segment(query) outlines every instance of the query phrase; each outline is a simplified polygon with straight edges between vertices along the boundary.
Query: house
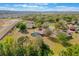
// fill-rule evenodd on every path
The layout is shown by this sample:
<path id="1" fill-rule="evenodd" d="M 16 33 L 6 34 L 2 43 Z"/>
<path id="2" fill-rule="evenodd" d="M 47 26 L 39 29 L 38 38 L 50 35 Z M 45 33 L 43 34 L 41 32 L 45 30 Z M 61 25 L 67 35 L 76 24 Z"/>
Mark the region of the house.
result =
<path id="1" fill-rule="evenodd" d="M 68 25 L 67 34 L 68 36 L 72 36 L 72 33 L 76 31 L 76 28 L 74 24 L 70 23 Z"/>
<path id="2" fill-rule="evenodd" d="M 30 29 L 35 27 L 34 21 L 30 20 L 28 20 L 26 25 L 28 29 L 29 28 Z"/>
<path id="3" fill-rule="evenodd" d="M 45 33 L 45 29 L 39 29 L 37 32 L 41 35 L 43 36 Z"/>
<path id="4" fill-rule="evenodd" d="M 71 23 L 69 24 L 68 25 L 68 29 L 71 31 L 75 31 L 75 25 Z"/>

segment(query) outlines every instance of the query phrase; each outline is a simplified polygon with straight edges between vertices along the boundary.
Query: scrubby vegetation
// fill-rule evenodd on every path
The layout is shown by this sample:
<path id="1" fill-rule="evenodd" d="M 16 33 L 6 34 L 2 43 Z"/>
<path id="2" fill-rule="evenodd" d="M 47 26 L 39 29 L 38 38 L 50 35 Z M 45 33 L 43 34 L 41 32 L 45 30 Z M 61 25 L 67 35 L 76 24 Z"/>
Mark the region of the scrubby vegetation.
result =
<path id="1" fill-rule="evenodd" d="M 20 31 L 22 31 L 26 30 L 27 27 L 25 26 L 27 25 L 21 22 L 20 22 L 16 25 L 17 29 L 18 27 Z"/>
<path id="2" fill-rule="evenodd" d="M 78 20 L 79 15 L 73 14 L 30 14 L 32 15 L 27 15 L 22 17 L 22 21 L 15 25 L 17 26 L 14 29 L 16 30 L 12 30 L 15 32 L 11 33 L 10 34 L 10 35 L 3 38 L 4 39 L 0 41 L 0 55 L 10 55 L 17 56 L 15 55 L 20 56 L 20 55 L 23 56 L 48 56 L 53 55 L 51 56 L 55 55 L 70 56 L 78 56 L 79 54 L 78 49 L 79 51 L 79 44 L 76 43 L 76 40 L 78 43 L 79 36 L 78 38 L 79 34 L 79 18 Z M 74 38 L 74 32 L 76 36 Z M 29 32 L 27 33 L 24 32 Z M 14 36 L 12 37 L 9 36 Z M 74 41 L 73 43 L 71 42 Z M 13 34 L 14 33 L 16 34 Z M 55 46 L 56 45 L 58 46 Z M 56 50 L 58 51 L 55 51 Z"/>
<path id="3" fill-rule="evenodd" d="M 42 39 L 37 39 L 33 42 L 30 41 L 28 37 L 29 36 L 23 36 L 19 38 L 16 40 L 14 40 L 11 36 L 7 36 L 2 40 L 4 41 L 0 41 L 0 55 L 3 56 L 3 55 L 6 56 L 29 56 L 27 55 L 32 56 L 48 56 L 50 54 L 51 55 L 52 54 L 53 56 L 53 51 L 51 51 L 49 47 L 44 43 Z"/>
<path id="4" fill-rule="evenodd" d="M 73 45 L 75 46 L 68 47 L 65 49 L 62 50 L 64 51 L 61 51 L 60 55 L 65 56 L 79 56 L 79 45 Z"/>

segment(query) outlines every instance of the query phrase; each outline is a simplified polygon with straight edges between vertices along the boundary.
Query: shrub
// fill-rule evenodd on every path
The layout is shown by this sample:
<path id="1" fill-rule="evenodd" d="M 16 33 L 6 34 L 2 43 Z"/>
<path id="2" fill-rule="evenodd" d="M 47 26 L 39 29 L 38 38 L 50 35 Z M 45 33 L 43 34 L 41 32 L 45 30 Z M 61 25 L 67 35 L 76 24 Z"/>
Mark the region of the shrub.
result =
<path id="1" fill-rule="evenodd" d="M 14 49 L 13 44 L 14 44 L 13 40 L 14 42 L 13 37 L 9 36 L 7 36 L 3 39 L 4 40 L 0 42 L 0 55 L 3 55 L 6 56 L 4 55 L 9 56 L 7 55 L 11 56 L 14 55 L 13 47 Z"/>
<path id="2" fill-rule="evenodd" d="M 26 25 L 25 24 L 21 24 L 20 27 L 21 32 L 22 31 L 26 30 Z"/>
<path id="3" fill-rule="evenodd" d="M 32 44 L 32 46 L 31 50 L 33 50 L 33 54 L 30 55 L 33 55 L 43 56 L 47 56 L 50 55 L 48 54 L 53 55 L 53 51 L 49 48 L 49 46 L 44 43 L 42 37 L 39 36 L 35 38 L 37 39 L 33 41 L 35 42 Z M 35 53 L 34 54 L 34 52 L 35 52 Z"/>
<path id="4" fill-rule="evenodd" d="M 19 28 L 22 23 L 20 22 L 18 23 L 17 23 L 16 27 Z"/>
<path id="5" fill-rule="evenodd" d="M 68 36 L 64 33 L 58 33 L 57 36 L 57 38 L 59 41 L 61 43 L 65 46 L 69 46 L 72 45 L 67 42 L 69 40 Z"/>
<path id="6" fill-rule="evenodd" d="M 20 22 L 16 25 L 17 29 L 18 27 L 20 31 L 24 32 L 26 29 L 27 28 L 25 23 Z"/>
<path id="7" fill-rule="evenodd" d="M 79 45 L 73 45 L 75 46 L 67 47 L 67 48 L 62 50 L 60 53 L 60 55 L 65 56 L 79 56 Z"/>
<path id="8" fill-rule="evenodd" d="M 65 21 L 70 22 L 72 21 L 72 17 L 66 16 L 64 17 Z"/>
<path id="9" fill-rule="evenodd" d="M 36 39 L 36 40 L 34 44 L 33 44 L 32 40 L 31 42 L 27 36 L 23 36 L 19 38 L 16 40 L 15 41 L 12 37 L 8 36 L 5 38 L 4 39 L 4 40 L 0 42 L 0 55 L 3 56 L 22 56 L 26 55 L 27 57 L 27 55 L 32 56 L 46 56 L 50 54 L 48 53 L 52 53 L 50 49 L 43 41 L 44 40 L 38 39 L 40 38 Z"/>

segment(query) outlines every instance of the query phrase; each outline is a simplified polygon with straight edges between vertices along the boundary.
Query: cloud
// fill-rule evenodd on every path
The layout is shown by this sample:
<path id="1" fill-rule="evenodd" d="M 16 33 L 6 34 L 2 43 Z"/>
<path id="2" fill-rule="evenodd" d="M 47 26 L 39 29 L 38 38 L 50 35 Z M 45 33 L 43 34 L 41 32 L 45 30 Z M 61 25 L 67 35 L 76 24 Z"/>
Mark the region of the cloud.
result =
<path id="1" fill-rule="evenodd" d="M 45 5 L 43 6 L 50 4 L 48 3 L 29 3 L 29 5 L 41 5 L 39 6 L 43 5 Z"/>
<path id="2" fill-rule="evenodd" d="M 54 6 L 56 7 L 49 8 L 45 11 L 79 11 L 79 7 L 75 7 L 63 6 Z"/>
<path id="3" fill-rule="evenodd" d="M 17 7 L 27 7 L 29 5 L 23 4 L 15 4 L 12 6 Z"/>
<path id="4" fill-rule="evenodd" d="M 4 7 L 0 7 L 0 10 L 17 10 L 14 8 Z"/>
<path id="5" fill-rule="evenodd" d="M 61 5 L 63 6 L 58 6 L 54 3 L 56 6 L 53 6 L 49 7 L 48 3 L 41 3 L 43 4 L 39 3 L 30 3 L 26 4 L 14 4 L 13 7 L 2 6 L 4 7 L 0 6 L 0 10 L 6 10 L 19 11 L 79 11 L 79 7 L 73 7 L 67 6 Z M 7 5 L 9 6 L 9 4 Z"/>
<path id="6" fill-rule="evenodd" d="M 41 3 L 43 4 L 39 3 L 29 3 L 27 4 L 18 4 L 12 5 L 16 8 L 22 7 L 20 8 L 24 11 L 42 11 L 48 8 L 48 4 L 46 3 Z M 19 8 L 19 10 L 20 10 L 20 9 Z"/>
<path id="7" fill-rule="evenodd" d="M 36 7 L 43 6 L 47 6 L 49 4 L 47 3 L 28 3 L 24 4 L 14 4 L 14 7 Z"/>

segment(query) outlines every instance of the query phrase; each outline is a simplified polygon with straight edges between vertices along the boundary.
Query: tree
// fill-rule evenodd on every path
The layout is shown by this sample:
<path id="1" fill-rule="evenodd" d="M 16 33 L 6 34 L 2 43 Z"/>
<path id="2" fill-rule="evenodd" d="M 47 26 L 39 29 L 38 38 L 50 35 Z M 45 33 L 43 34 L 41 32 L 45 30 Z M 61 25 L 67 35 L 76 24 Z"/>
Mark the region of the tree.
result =
<path id="1" fill-rule="evenodd" d="M 63 19 L 68 22 L 71 22 L 72 21 L 72 17 L 68 16 L 65 16 Z"/>
<path id="2" fill-rule="evenodd" d="M 57 30 L 61 28 L 61 26 L 59 22 L 57 23 L 55 23 L 55 29 Z"/>
<path id="3" fill-rule="evenodd" d="M 36 26 L 39 27 L 44 23 L 44 20 L 40 19 L 37 19 L 35 22 Z"/>
<path id="4" fill-rule="evenodd" d="M 22 36 L 17 39 L 17 43 L 18 45 L 22 45 L 23 47 L 23 43 L 26 43 L 27 46 L 27 43 L 31 42 L 30 41 L 28 36 Z"/>
<path id="5" fill-rule="evenodd" d="M 18 24 L 17 22 L 16 28 L 19 28 L 22 23 L 23 22 L 19 22 Z"/>
<path id="6" fill-rule="evenodd" d="M 79 45 L 74 45 L 70 47 L 66 47 L 68 48 L 62 50 L 60 53 L 60 55 L 65 56 L 79 56 Z"/>
<path id="7" fill-rule="evenodd" d="M 49 46 L 46 45 L 43 41 L 43 39 L 42 41 L 40 37 L 38 37 L 37 40 L 36 38 L 34 42 L 36 43 L 33 43 L 32 40 L 31 42 L 27 36 L 24 36 L 20 37 L 16 40 L 12 39 L 14 38 L 10 36 L 5 36 L 7 37 L 3 39 L 5 40 L 0 41 L 0 55 L 3 56 L 25 56 L 23 55 L 30 56 L 46 56 L 50 54 L 54 55 L 52 54 L 54 53 L 50 50 Z"/>
<path id="8" fill-rule="evenodd" d="M 11 56 L 14 55 L 14 49 L 13 51 L 14 46 L 13 48 L 14 41 L 12 36 L 7 36 L 1 41 L 0 42 L 0 55 L 3 56 L 9 56 L 7 55 Z"/>
<path id="9" fill-rule="evenodd" d="M 54 21 L 59 22 L 60 19 L 58 18 Z"/>
<path id="10" fill-rule="evenodd" d="M 1 41 L 0 44 L 0 55 L 3 56 L 13 56 L 17 55 L 18 57 L 18 55 L 23 56 L 26 54 L 26 46 L 22 46 L 18 44 L 17 44 L 16 40 L 14 40 L 11 36 L 7 36 L 4 38 L 5 39 Z"/>
<path id="11" fill-rule="evenodd" d="M 26 24 L 22 22 L 20 22 L 16 25 L 17 29 L 18 27 L 20 31 L 25 32 L 27 27 L 26 28 Z"/>
<path id="12" fill-rule="evenodd" d="M 59 42 L 65 46 L 69 46 L 72 45 L 67 42 L 70 38 L 69 39 L 67 35 L 66 34 L 66 33 L 61 32 L 57 34 L 57 40 L 59 40 Z"/>
<path id="13" fill-rule="evenodd" d="M 33 56 L 48 56 L 50 54 L 51 55 L 55 54 L 53 52 L 49 47 L 49 46 L 44 43 L 42 37 L 38 36 L 38 38 L 37 36 L 33 43 L 31 47 L 28 48 L 30 48 L 29 51 L 30 55 Z"/>
<path id="14" fill-rule="evenodd" d="M 21 32 L 22 31 L 26 30 L 26 25 L 25 24 L 21 24 L 20 27 Z"/>
<path id="15" fill-rule="evenodd" d="M 56 21 L 52 18 L 54 17 L 48 17 L 47 21 L 51 23 L 54 23 Z"/>

